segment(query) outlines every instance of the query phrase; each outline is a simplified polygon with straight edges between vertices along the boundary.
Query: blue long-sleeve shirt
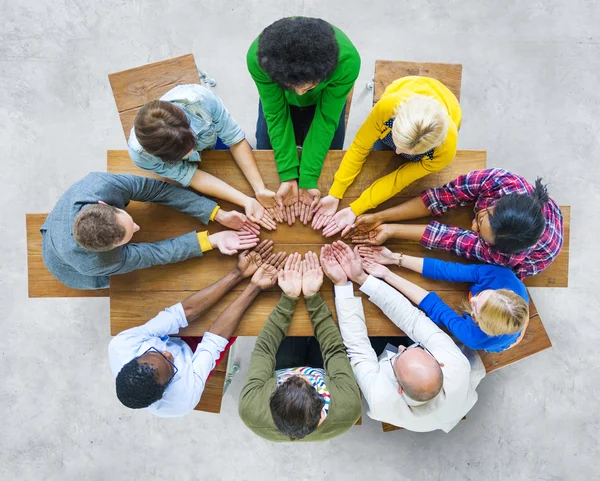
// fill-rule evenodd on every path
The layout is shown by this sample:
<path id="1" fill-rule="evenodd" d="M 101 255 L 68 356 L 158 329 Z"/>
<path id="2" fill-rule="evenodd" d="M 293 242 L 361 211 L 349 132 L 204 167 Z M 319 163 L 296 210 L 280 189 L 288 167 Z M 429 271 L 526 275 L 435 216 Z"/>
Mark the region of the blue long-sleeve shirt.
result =
<path id="1" fill-rule="evenodd" d="M 468 265 L 446 262 L 435 259 L 425 258 L 422 275 L 429 278 L 454 282 L 471 282 L 470 292 L 473 296 L 487 289 L 507 289 L 522 297 L 525 301 L 529 302 L 528 294 L 524 285 L 509 268 L 485 264 Z M 521 332 L 496 336 L 491 336 L 482 331 L 469 314 L 459 315 L 445 303 L 441 299 L 435 292 L 430 292 L 421 302 L 419 306 L 436 324 L 445 326 L 457 338 L 468 347 L 475 350 L 485 350 L 491 352 L 500 352 L 511 346 L 520 336 Z"/>

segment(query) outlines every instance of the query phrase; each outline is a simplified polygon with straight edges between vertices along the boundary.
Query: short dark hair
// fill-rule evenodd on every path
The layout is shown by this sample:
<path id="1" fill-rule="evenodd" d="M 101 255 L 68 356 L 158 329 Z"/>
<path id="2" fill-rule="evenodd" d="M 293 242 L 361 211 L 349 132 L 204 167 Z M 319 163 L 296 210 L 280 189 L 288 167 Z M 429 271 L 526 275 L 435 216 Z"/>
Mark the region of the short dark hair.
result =
<path id="1" fill-rule="evenodd" d="M 499 250 L 506 253 L 518 253 L 536 244 L 545 230 L 546 220 L 543 212 L 543 208 L 549 199 L 546 186 L 542 185 L 541 178 L 537 178 L 532 195 L 515 193 L 504 196 L 495 204 L 493 215 L 490 213 L 490 223 L 495 239 L 495 247 Z"/>
<path id="2" fill-rule="evenodd" d="M 85 249 L 95 252 L 105 252 L 113 249 L 118 243 L 122 241 L 126 233 L 125 228 L 119 223 L 118 218 L 119 210 L 112 206 L 104 204 L 89 204 L 81 209 L 74 219 L 73 228 L 73 235 L 76 242 Z"/>
<path id="3" fill-rule="evenodd" d="M 314 431 L 317 427 L 321 417 L 321 413 L 325 403 L 323 399 L 311 384 L 299 376 L 292 376 L 280 385 L 272 395 L 269 403 L 272 416 L 277 429 L 292 440 L 301 439 Z"/>
<path id="4" fill-rule="evenodd" d="M 197 143 L 184 110 L 171 103 L 166 101 L 157 100 L 146 103 L 137 114 L 134 121 L 134 127 L 136 138 L 145 151 L 158 157 L 165 162 L 175 162 L 181 160 Z"/>
<path id="5" fill-rule="evenodd" d="M 162 385 L 157 381 L 158 371 L 155 366 L 147 363 L 142 363 L 138 362 L 138 358 L 134 358 L 122 367 L 116 378 L 116 394 L 121 403 L 127 407 L 134 409 L 146 408 L 156 401 L 162 398 L 167 385 Z"/>
<path id="6" fill-rule="evenodd" d="M 322 19 L 302 17 L 289 17 L 278 20 L 263 30 L 259 39 L 257 55 L 261 68 L 268 74 L 272 81 L 276 83 L 283 89 L 291 89 L 309 83 L 319 83 L 333 73 L 338 64 L 339 50 L 333 27 Z"/>

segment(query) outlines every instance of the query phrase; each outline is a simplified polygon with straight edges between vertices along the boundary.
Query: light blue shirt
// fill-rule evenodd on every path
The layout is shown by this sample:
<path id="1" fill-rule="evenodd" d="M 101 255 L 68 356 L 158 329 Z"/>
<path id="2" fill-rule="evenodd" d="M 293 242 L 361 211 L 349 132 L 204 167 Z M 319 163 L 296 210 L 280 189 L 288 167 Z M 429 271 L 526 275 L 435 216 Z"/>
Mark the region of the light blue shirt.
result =
<path id="1" fill-rule="evenodd" d="M 175 181 L 186 187 L 190 185 L 191 180 L 198 167 L 198 163 L 201 159 L 199 152 L 206 149 L 213 149 L 218 137 L 229 147 L 236 144 L 245 139 L 245 133 L 229 113 L 220 98 L 208 89 L 198 84 L 176 86 L 159 99 L 175 104 L 183 110 L 190 124 L 190 128 L 196 137 L 196 145 L 195 150 L 192 154 L 177 162 L 164 162 L 158 157 L 146 152 L 138 142 L 135 133 L 135 128 L 132 128 L 128 143 L 128 150 L 131 158 L 138 167 L 153 172 L 158 175 Z"/>
<path id="2" fill-rule="evenodd" d="M 173 361 L 178 371 L 164 392 L 163 397 L 146 408 L 151 413 L 160 417 L 176 417 L 185 415 L 194 409 L 200 400 L 207 378 L 214 367 L 218 358 L 228 344 L 228 340 L 220 336 L 206 332 L 194 353 L 185 342 L 177 338 L 170 338 L 169 334 L 175 334 L 188 325 L 182 305 L 179 303 L 166 309 L 145 324 L 122 332 L 112 339 L 109 345 L 109 360 L 112 373 L 115 378 L 126 363 L 143 354 L 152 346 L 160 351 L 169 351 L 173 356 Z"/>

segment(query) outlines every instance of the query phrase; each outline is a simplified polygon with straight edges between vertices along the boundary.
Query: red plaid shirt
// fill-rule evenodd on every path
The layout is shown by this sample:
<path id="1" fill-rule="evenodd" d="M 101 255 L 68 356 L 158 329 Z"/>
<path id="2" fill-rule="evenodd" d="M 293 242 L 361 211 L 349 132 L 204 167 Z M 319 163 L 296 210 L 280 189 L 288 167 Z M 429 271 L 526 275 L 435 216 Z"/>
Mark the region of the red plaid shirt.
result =
<path id="1" fill-rule="evenodd" d="M 537 274 L 549 266 L 559 253 L 563 243 L 563 220 L 561 210 L 551 198 L 543 210 L 546 221 L 546 228 L 536 245 L 524 251 L 514 254 L 503 253 L 481 240 L 475 232 L 445 225 L 435 221 L 428 225 L 421 240 L 423 246 L 430 249 L 439 248 L 470 259 L 475 259 L 488 263 L 510 267 L 520 279 Z M 474 203 L 474 212 L 494 206 L 501 197 L 512 193 L 532 194 L 534 188 L 522 177 L 502 169 L 489 169 L 472 172 L 459 177 L 442 187 L 429 189 L 420 194 L 423 201 L 433 216 L 439 216 L 452 208 Z"/>

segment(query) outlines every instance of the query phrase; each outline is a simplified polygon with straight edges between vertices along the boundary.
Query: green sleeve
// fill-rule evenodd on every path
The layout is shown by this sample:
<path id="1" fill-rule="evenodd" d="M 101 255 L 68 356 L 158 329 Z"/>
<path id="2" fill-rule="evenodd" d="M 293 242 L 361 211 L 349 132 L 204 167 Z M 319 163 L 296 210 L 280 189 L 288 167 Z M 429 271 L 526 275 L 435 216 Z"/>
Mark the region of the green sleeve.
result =
<path id="1" fill-rule="evenodd" d="M 318 292 L 317 294 L 305 298 L 307 306 L 314 328 L 315 336 L 320 345 L 324 364 L 324 369 L 328 377 L 333 380 L 338 388 L 352 395 L 356 401 L 360 402 L 360 396 L 359 391 L 347 354 L 340 331 L 333 321 L 332 314 L 326 303 Z"/>
<path id="2" fill-rule="evenodd" d="M 328 85 L 324 88 L 317 103 L 313 120 L 303 146 L 300 166 L 299 187 L 307 189 L 317 188 L 317 184 L 323 165 L 325 157 L 328 152 L 340 119 L 341 114 L 349 94 L 360 71 L 360 57 L 358 52 L 347 37 L 340 31 L 336 29 L 336 35 L 340 50 L 339 65 L 328 81 Z"/>
<path id="3" fill-rule="evenodd" d="M 265 393 L 263 388 L 267 382 L 275 377 L 275 362 L 276 354 L 280 344 L 285 337 L 292 319 L 298 299 L 282 294 L 281 298 L 269 317 L 258 337 L 251 357 L 246 381 L 241 393 L 239 410 L 243 419 L 256 413 L 263 410 L 264 406 L 257 406 L 267 401 L 271 393 Z"/>
<path id="4" fill-rule="evenodd" d="M 299 162 L 289 106 L 284 91 L 275 83 L 269 77 L 259 65 L 258 56 L 258 37 L 251 46 L 247 54 L 247 67 L 257 87 L 266 121 L 271 144 L 274 151 L 274 156 L 281 182 L 297 179 Z"/>

